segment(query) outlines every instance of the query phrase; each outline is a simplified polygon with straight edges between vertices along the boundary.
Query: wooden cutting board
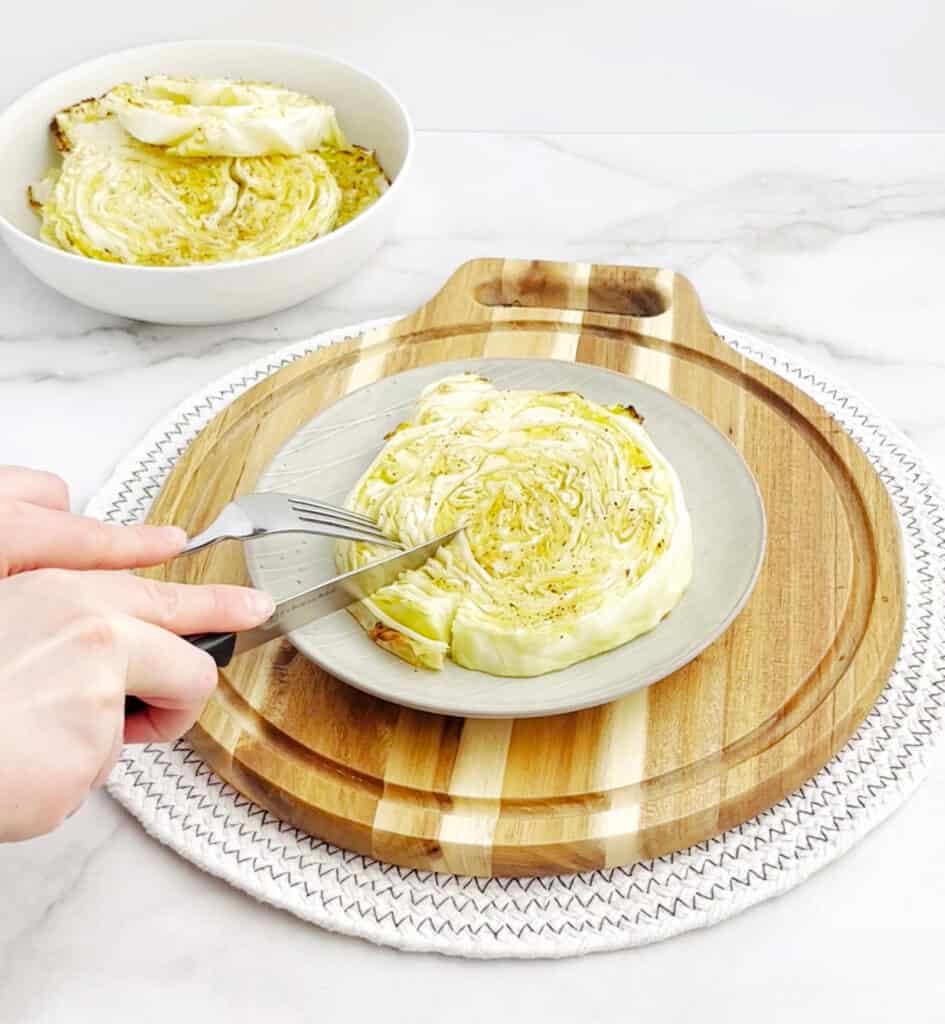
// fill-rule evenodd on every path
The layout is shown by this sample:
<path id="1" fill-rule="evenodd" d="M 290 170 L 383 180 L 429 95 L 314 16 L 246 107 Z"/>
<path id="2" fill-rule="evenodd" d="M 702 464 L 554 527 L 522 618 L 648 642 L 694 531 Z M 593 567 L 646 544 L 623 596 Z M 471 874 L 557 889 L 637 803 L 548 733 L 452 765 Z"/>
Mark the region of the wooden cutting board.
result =
<path id="1" fill-rule="evenodd" d="M 200 531 L 232 497 L 252 490 L 259 474 L 291 433 L 339 397 L 378 378 L 428 363 L 475 356 L 548 357 L 606 366 L 667 390 L 705 415 L 739 447 L 759 482 L 769 519 L 768 553 L 754 596 L 732 627 L 696 660 L 658 684 L 596 709 L 539 719 L 467 720 L 408 710 L 361 693 L 326 675 L 283 641 L 244 655 L 227 668 L 189 739 L 220 776 L 250 798 L 300 828 L 344 847 L 400 865 L 478 876 L 559 873 L 620 865 L 684 847 L 743 822 L 776 802 L 812 775 L 843 745 L 871 707 L 889 674 L 902 638 L 904 585 L 898 525 L 888 495 L 865 456 L 826 412 L 791 384 L 731 350 L 712 332 L 690 282 L 667 270 L 479 259 L 460 268 L 431 302 L 402 321 L 302 358 L 251 388 L 207 425 L 178 462 L 152 508 L 150 520 Z M 150 573 L 173 581 L 247 580 L 240 546 L 226 544 Z"/>

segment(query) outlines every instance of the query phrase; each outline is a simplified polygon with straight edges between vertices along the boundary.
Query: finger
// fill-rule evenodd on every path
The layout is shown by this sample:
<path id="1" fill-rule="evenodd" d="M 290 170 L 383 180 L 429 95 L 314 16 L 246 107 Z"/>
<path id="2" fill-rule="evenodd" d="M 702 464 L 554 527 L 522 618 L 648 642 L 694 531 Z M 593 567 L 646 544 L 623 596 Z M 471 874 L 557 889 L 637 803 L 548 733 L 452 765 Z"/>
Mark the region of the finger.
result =
<path id="1" fill-rule="evenodd" d="M 251 628 L 266 620 L 273 613 L 274 603 L 270 595 L 247 587 L 218 584 L 187 584 L 158 581 L 128 574 L 103 572 L 84 574 L 77 580 L 85 598 L 106 609 L 112 609 L 178 634 L 238 631 Z"/>
<path id="2" fill-rule="evenodd" d="M 19 500 L 0 500 L 0 536 L 3 540 L 0 556 L 5 575 L 48 567 L 71 569 L 116 569 L 133 568 L 157 564 L 175 556 L 186 541 L 186 533 L 177 527 L 133 526 L 115 526 L 91 518 L 75 516 L 67 512 L 36 506 Z"/>
<path id="3" fill-rule="evenodd" d="M 66 483 L 57 475 L 43 471 L 33 470 L 25 467 L 0 465 L 0 496 L 5 497 L 56 510 L 69 511 L 69 492 Z"/>
<path id="4" fill-rule="evenodd" d="M 202 706 L 188 709 L 168 709 L 147 705 L 141 710 L 136 712 L 125 720 L 123 744 L 140 744 L 172 742 L 187 733 L 197 720 L 202 710 Z"/>
<path id="5" fill-rule="evenodd" d="M 176 636 L 156 626 L 125 616 L 115 624 L 116 632 L 127 652 L 126 692 L 143 700 L 146 706 L 125 721 L 124 738 L 128 743 L 165 742 L 178 738 L 192 726 L 217 683 L 217 668 L 209 655 Z"/>

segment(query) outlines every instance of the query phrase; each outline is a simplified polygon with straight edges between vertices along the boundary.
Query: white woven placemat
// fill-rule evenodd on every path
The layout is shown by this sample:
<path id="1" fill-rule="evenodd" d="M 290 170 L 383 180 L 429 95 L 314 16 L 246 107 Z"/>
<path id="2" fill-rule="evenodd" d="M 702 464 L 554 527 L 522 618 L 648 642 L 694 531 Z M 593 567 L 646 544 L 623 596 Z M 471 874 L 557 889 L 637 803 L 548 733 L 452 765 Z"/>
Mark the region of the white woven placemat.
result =
<path id="1" fill-rule="evenodd" d="M 184 742 L 125 749 L 108 783 L 110 792 L 156 837 L 196 864 L 254 896 L 321 926 L 400 948 L 476 957 L 556 957 L 644 944 L 723 919 L 792 887 L 840 855 L 902 803 L 926 773 L 928 759 L 941 734 L 945 681 L 945 535 L 941 491 L 909 441 L 861 399 L 800 362 L 736 331 L 723 331 L 734 347 L 775 370 L 815 397 L 845 427 L 875 465 L 895 503 L 902 527 L 907 564 L 907 613 L 904 640 L 895 669 L 872 712 L 842 751 L 802 788 L 746 824 L 684 851 L 627 867 L 551 878 L 473 879 L 398 868 L 338 848 L 296 830 L 239 795 L 209 770 Z M 315 348 L 360 333 L 372 323 L 316 336 L 245 366 L 188 399 L 149 433 L 90 504 L 89 513 L 121 524 L 141 520 L 177 458 L 211 417 L 253 384 Z"/>

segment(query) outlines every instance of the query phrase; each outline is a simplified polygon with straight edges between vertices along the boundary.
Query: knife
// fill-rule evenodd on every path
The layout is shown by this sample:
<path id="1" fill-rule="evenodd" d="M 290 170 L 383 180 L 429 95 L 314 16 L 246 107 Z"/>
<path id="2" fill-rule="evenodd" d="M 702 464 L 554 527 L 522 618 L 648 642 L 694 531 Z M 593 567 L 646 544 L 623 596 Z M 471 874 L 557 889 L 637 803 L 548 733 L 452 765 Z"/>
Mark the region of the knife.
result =
<path id="1" fill-rule="evenodd" d="M 362 568 L 344 573 L 277 604 L 272 616 L 260 626 L 241 632 L 203 633 L 181 637 L 193 645 L 210 654 L 219 668 L 227 666 L 233 657 L 260 646 L 368 597 L 397 578 L 402 572 L 420 567 L 444 544 L 450 541 L 462 530 L 461 526 L 421 545 L 382 559 Z M 144 703 L 140 698 L 129 696 L 125 700 L 125 714 L 140 710 Z"/>

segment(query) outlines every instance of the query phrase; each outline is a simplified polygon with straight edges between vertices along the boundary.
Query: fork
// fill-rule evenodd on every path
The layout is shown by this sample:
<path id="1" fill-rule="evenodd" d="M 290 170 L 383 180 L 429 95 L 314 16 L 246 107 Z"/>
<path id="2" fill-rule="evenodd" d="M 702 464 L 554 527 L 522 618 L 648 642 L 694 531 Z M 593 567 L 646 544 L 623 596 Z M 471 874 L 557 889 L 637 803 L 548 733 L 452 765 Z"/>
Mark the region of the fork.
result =
<path id="1" fill-rule="evenodd" d="M 403 548 L 402 544 L 384 535 L 375 522 L 368 517 L 312 498 L 270 492 L 245 495 L 227 504 L 217 518 L 203 531 L 190 538 L 180 554 L 188 554 L 201 550 L 223 539 L 244 539 L 282 533 L 306 533 L 374 543 L 393 548 Z"/>

